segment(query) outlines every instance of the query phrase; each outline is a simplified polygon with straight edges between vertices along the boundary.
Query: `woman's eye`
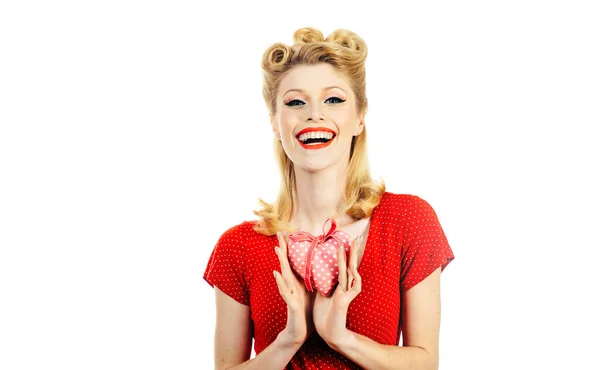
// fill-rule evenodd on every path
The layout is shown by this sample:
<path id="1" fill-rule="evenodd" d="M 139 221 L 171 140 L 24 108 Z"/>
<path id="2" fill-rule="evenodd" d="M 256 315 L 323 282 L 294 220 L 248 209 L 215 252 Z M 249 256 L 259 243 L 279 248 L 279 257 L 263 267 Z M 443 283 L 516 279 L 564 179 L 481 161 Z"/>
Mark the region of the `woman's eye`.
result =
<path id="1" fill-rule="evenodd" d="M 340 99 L 342 98 L 335 97 L 331 97 L 327 99 L 326 102 L 330 101 L 335 104 L 345 102 L 345 100 Z"/>
<path id="2" fill-rule="evenodd" d="M 304 105 L 304 101 L 303 103 L 302 101 L 297 99 L 294 99 L 290 101 L 285 103 L 286 106 L 295 106 Z"/>

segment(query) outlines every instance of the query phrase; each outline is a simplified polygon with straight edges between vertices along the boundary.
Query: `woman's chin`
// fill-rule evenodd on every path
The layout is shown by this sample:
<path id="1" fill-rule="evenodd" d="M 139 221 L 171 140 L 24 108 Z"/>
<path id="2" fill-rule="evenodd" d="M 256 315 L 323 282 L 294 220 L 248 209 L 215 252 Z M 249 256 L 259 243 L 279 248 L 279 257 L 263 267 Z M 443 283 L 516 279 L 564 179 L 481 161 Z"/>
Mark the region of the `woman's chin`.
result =
<path id="1" fill-rule="evenodd" d="M 314 158 L 314 160 L 308 160 L 304 159 L 296 162 L 294 162 L 294 167 L 299 170 L 309 173 L 316 173 L 324 171 L 334 166 L 335 162 L 331 160 L 331 158 L 326 159 L 326 158 L 320 159 Z"/>

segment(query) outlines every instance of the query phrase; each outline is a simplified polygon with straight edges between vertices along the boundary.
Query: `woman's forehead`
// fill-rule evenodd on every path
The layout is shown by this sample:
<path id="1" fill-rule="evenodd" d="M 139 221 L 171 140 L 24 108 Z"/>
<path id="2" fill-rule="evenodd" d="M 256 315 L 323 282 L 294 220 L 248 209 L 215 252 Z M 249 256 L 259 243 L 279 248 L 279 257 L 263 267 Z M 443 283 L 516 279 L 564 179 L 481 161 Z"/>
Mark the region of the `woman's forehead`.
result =
<path id="1" fill-rule="evenodd" d="M 331 65 L 327 63 L 320 63 L 312 65 L 298 65 L 293 67 L 282 80 L 279 87 L 281 94 L 285 94 L 290 90 L 300 90 L 308 93 L 315 92 L 320 92 L 325 89 L 338 88 L 348 92 L 350 86 L 340 73 Z"/>

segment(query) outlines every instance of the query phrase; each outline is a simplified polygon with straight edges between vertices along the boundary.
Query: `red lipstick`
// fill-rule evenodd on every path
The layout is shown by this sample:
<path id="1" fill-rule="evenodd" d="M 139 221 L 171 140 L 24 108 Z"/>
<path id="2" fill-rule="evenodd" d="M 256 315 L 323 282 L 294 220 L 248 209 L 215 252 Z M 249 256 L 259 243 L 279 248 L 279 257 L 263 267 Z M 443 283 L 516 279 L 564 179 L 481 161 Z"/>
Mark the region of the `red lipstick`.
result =
<path id="1" fill-rule="evenodd" d="M 303 148 L 308 149 L 319 149 L 324 148 L 328 146 L 332 143 L 334 138 L 336 137 L 336 133 L 332 130 L 327 128 L 321 127 L 309 127 L 302 130 L 296 134 L 296 138 L 298 142 Z M 326 142 L 317 144 L 304 144 L 299 138 L 301 135 L 309 132 L 328 132 L 333 134 L 332 138 Z"/>

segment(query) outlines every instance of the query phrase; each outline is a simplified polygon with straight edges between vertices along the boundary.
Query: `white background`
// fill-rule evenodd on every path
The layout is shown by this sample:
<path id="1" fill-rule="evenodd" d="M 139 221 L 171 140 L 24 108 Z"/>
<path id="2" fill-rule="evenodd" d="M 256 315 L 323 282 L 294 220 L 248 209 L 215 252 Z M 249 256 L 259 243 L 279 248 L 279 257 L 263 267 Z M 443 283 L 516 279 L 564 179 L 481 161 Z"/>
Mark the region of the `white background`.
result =
<path id="1" fill-rule="evenodd" d="M 304 26 L 318 27 L 326 35 L 337 28 L 349 28 L 365 39 L 369 48 L 367 63 L 369 153 L 374 176 L 384 178 L 390 192 L 418 194 L 434 207 L 457 258 L 442 274 L 441 370 L 597 368 L 598 294 L 599 207 L 600 45 L 600 14 L 592 1 L 530 1 L 376 2 L 262 2 L 206 4 L 196 1 L 4 1 L 0 12 L 0 369 L 211 369 L 215 294 L 202 278 L 210 252 L 223 230 L 253 217 L 258 197 L 273 201 L 278 187 L 268 115 L 261 93 L 261 54 L 274 42 L 291 43 L 294 30 Z"/>

